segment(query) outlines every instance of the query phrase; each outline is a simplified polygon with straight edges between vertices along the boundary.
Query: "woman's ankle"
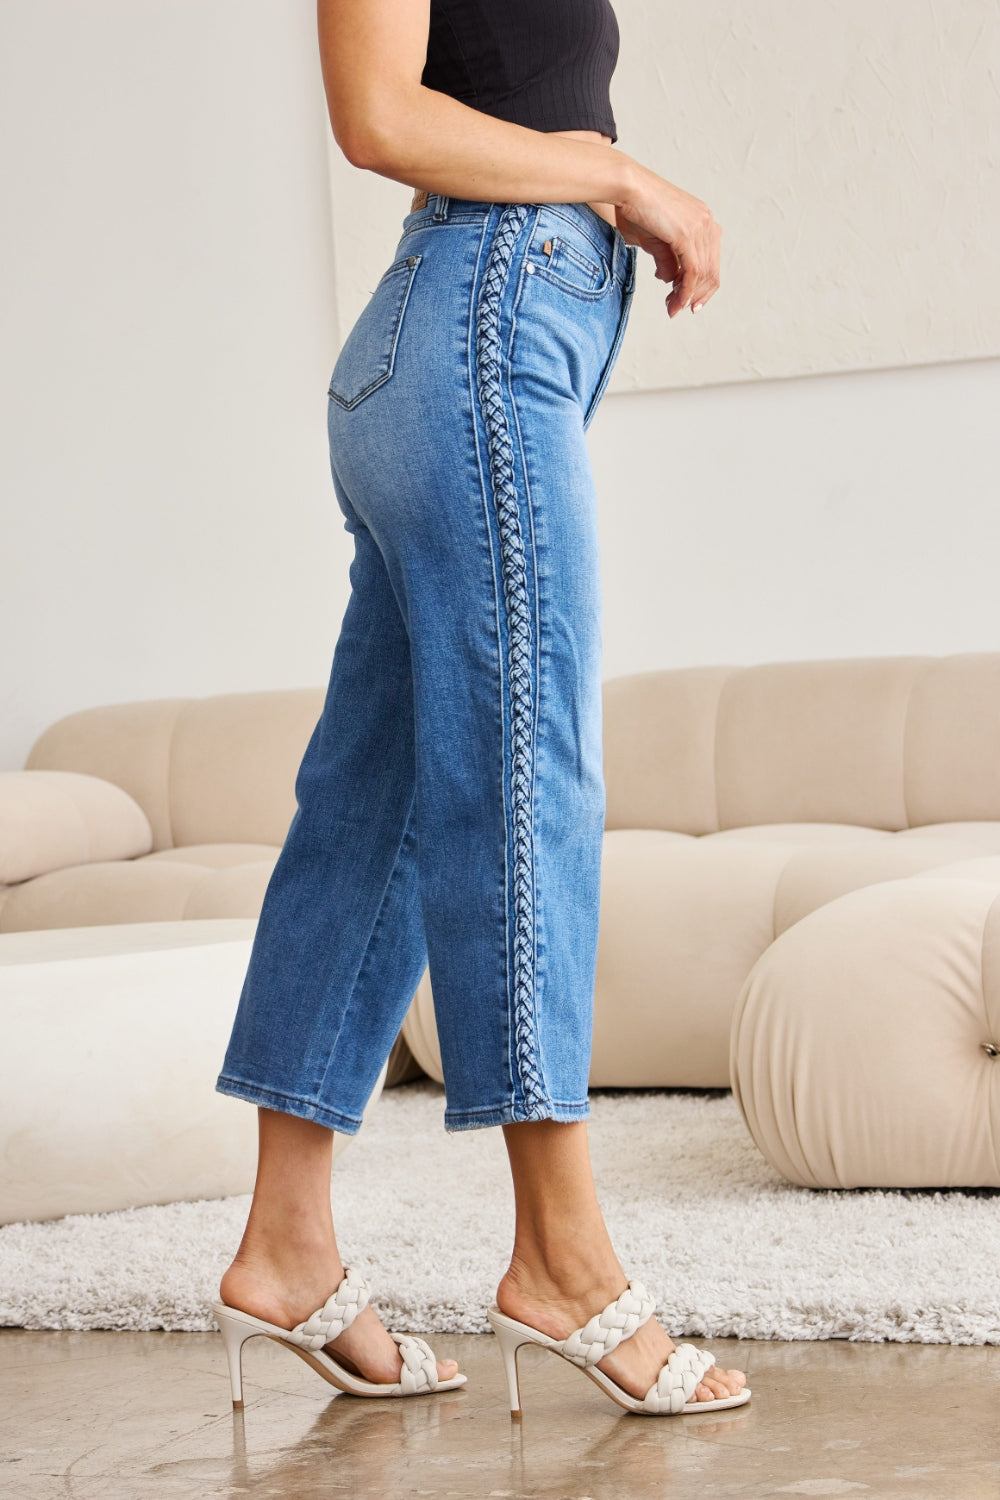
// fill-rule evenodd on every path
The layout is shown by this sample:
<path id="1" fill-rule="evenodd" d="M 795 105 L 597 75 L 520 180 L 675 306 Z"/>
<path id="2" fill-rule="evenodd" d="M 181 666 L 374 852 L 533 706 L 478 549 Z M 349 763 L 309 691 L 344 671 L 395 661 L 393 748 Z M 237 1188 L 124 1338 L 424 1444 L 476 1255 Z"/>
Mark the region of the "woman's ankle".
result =
<path id="1" fill-rule="evenodd" d="M 503 1282 L 509 1292 L 575 1303 L 612 1284 L 623 1290 L 625 1282 L 600 1209 L 590 1161 L 586 1122 L 559 1123 L 548 1120 L 521 1124 L 503 1128 L 515 1191 L 516 1228 L 511 1268 Z"/>
<path id="2" fill-rule="evenodd" d="M 281 1264 L 295 1265 L 338 1254 L 329 1193 L 314 1203 L 289 1202 L 279 1193 L 265 1193 L 258 1188 L 255 1192 L 241 1239 L 236 1258 L 247 1264 L 257 1261 L 270 1265 Z"/>
<path id="3" fill-rule="evenodd" d="M 342 1279 L 345 1271 L 332 1230 L 288 1234 L 272 1233 L 251 1221 L 247 1226 L 237 1252 L 222 1278 L 220 1292 L 223 1302 L 259 1316 L 268 1318 L 265 1307 L 287 1314 L 309 1304 L 302 1316 L 307 1316 L 331 1294 Z M 255 1302 L 261 1310 L 248 1305 L 249 1301 Z"/>
<path id="4" fill-rule="evenodd" d="M 497 1305 L 511 1316 L 518 1317 L 518 1307 L 523 1311 L 549 1309 L 556 1318 L 562 1313 L 575 1319 L 582 1309 L 588 1317 L 619 1295 L 627 1283 L 627 1279 L 609 1242 L 599 1253 L 583 1253 L 579 1248 L 563 1247 L 557 1252 L 540 1253 L 532 1246 L 526 1253 L 515 1247 L 510 1264 L 497 1289 Z"/>
<path id="5" fill-rule="evenodd" d="M 223 1275 L 220 1284 L 220 1297 L 225 1304 L 283 1326 L 297 1323 L 310 1316 L 335 1290 L 345 1274 L 339 1260 L 315 1259 L 297 1266 L 255 1258 L 245 1259 L 238 1253 Z"/>

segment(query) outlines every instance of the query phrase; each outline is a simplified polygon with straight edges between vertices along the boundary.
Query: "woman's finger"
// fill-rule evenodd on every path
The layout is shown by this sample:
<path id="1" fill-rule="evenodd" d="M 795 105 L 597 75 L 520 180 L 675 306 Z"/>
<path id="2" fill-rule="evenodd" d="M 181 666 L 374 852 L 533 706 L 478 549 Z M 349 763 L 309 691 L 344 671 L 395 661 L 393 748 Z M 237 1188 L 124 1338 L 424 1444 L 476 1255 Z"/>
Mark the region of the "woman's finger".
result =
<path id="1" fill-rule="evenodd" d="M 698 264 L 694 260 L 689 261 L 682 257 L 680 261 L 680 275 L 675 280 L 667 301 L 668 314 L 672 317 L 691 304 L 704 284 L 704 277 Z"/>
<path id="2" fill-rule="evenodd" d="M 714 224 L 709 244 L 687 252 L 675 253 L 681 271 L 667 300 L 668 313 L 672 317 L 689 306 L 694 310 L 701 309 L 720 286 L 718 244 L 721 230 Z"/>
<path id="3" fill-rule="evenodd" d="M 680 262 L 676 253 L 671 247 L 664 242 L 660 242 L 653 247 L 654 258 L 656 263 L 655 277 L 665 282 L 676 283 L 679 279 L 681 272 Z"/>

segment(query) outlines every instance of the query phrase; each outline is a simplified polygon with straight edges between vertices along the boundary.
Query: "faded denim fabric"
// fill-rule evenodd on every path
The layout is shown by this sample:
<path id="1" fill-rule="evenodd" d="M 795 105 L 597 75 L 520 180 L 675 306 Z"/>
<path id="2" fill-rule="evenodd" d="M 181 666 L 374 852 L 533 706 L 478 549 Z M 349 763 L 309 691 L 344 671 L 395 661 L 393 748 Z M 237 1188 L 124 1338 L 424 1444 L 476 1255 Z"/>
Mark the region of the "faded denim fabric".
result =
<path id="1" fill-rule="evenodd" d="M 595 492 L 584 437 L 617 357 L 632 301 L 637 251 L 585 204 L 483 204 L 430 194 L 426 206 L 405 216 L 397 249 L 337 358 L 329 388 L 328 421 L 333 489 L 355 544 L 350 597 L 336 646 L 325 704 L 297 773 L 297 811 L 269 883 L 218 1090 L 353 1134 L 425 967 L 429 965 L 445 1080 L 447 1129 L 586 1117 L 605 799 L 601 737 L 601 606 Z"/>

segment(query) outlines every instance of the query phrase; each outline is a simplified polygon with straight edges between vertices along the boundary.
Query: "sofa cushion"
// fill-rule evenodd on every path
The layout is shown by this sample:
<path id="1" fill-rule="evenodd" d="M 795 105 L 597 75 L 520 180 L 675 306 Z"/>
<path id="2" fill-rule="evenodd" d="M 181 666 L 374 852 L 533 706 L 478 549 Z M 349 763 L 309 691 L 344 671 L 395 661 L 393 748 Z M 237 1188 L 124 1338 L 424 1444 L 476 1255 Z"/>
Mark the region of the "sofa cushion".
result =
<path id="1" fill-rule="evenodd" d="M 951 862 L 940 867 L 918 872 L 913 878 L 933 878 L 938 876 L 1000 885 L 1000 854 Z"/>
<path id="2" fill-rule="evenodd" d="M 0 1223 L 112 1211 L 144 1204 L 243 1194 L 253 1185 L 257 1139 L 256 1110 L 213 1090 L 257 924 L 244 920 L 137 924 L 6 935 L 0 943 L 0 1135 Z M 336 1158 L 352 1139 L 338 1132 L 332 1146 Z M 374 1105 L 383 1087 L 384 1069 L 370 1099 Z"/>
<path id="3" fill-rule="evenodd" d="M 913 686 L 928 659 L 922 656 L 767 663 L 742 669 L 728 678 L 720 697 L 714 746 L 719 828 L 789 821 L 826 821 L 858 824 L 870 828 L 899 829 L 910 823 L 903 791 L 903 761 L 908 707 Z"/>
<path id="4" fill-rule="evenodd" d="M 298 768 L 323 706 L 323 689 L 307 688 L 230 694 L 189 701 L 180 713 L 171 743 L 169 776 L 172 840 L 175 846 L 232 842 L 253 842 L 281 846 L 296 808 L 295 783 Z"/>
<path id="5" fill-rule="evenodd" d="M 295 809 L 294 780 L 304 751 L 323 706 L 323 687 L 226 694 L 199 699 L 166 699 L 97 707 L 72 713 L 47 728 L 32 747 L 26 764 L 33 769 L 70 769 L 104 776 L 129 791 L 146 811 L 154 830 L 154 849 L 198 844 L 252 841 L 270 845 L 282 844 Z"/>
<path id="6" fill-rule="evenodd" d="M 853 891 L 820 907 L 777 938 L 750 971 L 734 1008 L 731 1033 L 731 1077 L 737 1103 L 762 1154 L 788 1180 L 814 1189 L 1000 1187 L 1000 881 L 965 880 L 946 868 Z M 936 1252 L 946 1258 L 956 1247 L 941 1243 Z"/>
<path id="7" fill-rule="evenodd" d="M 205 872 L 190 889 L 184 908 L 184 916 L 188 919 L 208 919 L 251 916 L 259 914 L 275 861 L 273 857 L 266 860 L 238 864 Z"/>
<path id="8" fill-rule="evenodd" d="M 46 728 L 33 745 L 25 762 L 30 769 L 71 770 L 102 777 L 126 790 L 146 812 L 152 826 L 155 849 L 173 843 L 168 789 L 170 748 L 178 717 L 186 699 L 161 699 L 83 709 L 65 716 Z"/>
<path id="9" fill-rule="evenodd" d="M 929 824 L 900 830 L 894 837 L 903 840 L 927 838 L 958 840 L 979 847 L 987 853 L 1000 854 L 1000 821 L 962 821 Z"/>
<path id="10" fill-rule="evenodd" d="M 53 871 L 90 862 L 133 858 L 152 849 L 152 830 L 147 816 L 135 800 L 119 787 L 94 775 L 63 771 L 25 770 L 0 773 L 0 883 L 13 884 Z"/>
<path id="11" fill-rule="evenodd" d="M 1000 805 L 1000 652 L 956 654 L 928 662 L 915 681 L 907 713 L 904 765 L 905 798 L 909 824 L 996 818 Z"/>
<path id="12" fill-rule="evenodd" d="M 609 830 L 650 828 L 700 835 L 718 828 L 714 747 L 719 699 L 729 675 L 740 669 L 723 666 L 706 666 L 631 674 L 606 681 L 603 686 L 603 754 L 607 795 L 606 826 Z"/>
<path id="13" fill-rule="evenodd" d="M 873 843 L 867 841 L 798 850 L 787 862 L 778 881 L 774 901 L 774 927 L 776 936 L 819 907 L 852 890 L 924 872 L 937 872 L 952 862 L 975 858 L 979 851 L 973 841 L 935 837 L 902 839 L 900 835 L 887 835 L 885 840 Z"/>
<path id="14" fill-rule="evenodd" d="M 58 870 L 6 890 L 0 909 L 0 933 L 22 932 L 36 929 L 182 920 L 190 890 L 207 873 L 201 865 L 138 860 L 101 862 Z"/>
<path id="15" fill-rule="evenodd" d="M 800 823 L 774 823 L 731 828 L 703 836 L 707 842 L 780 842 L 785 844 L 828 847 L 843 844 L 854 845 L 862 841 L 873 843 L 891 839 L 894 835 L 885 830 L 875 829 L 853 824 L 804 822 Z"/>
<path id="16" fill-rule="evenodd" d="M 205 868 L 219 869 L 266 861 L 273 865 L 279 853 L 279 846 L 268 844 L 248 844 L 234 843 L 195 844 L 152 852 L 144 856 L 144 862 L 179 862 L 185 864 L 197 864 Z"/>
<path id="17" fill-rule="evenodd" d="M 180 921 L 195 918 L 257 918 L 274 863 L 273 857 L 216 868 L 179 859 L 142 859 L 91 864 L 55 871 L 4 891 L 0 897 L 0 933 L 121 923 Z"/>
<path id="18" fill-rule="evenodd" d="M 733 1001 L 750 967 L 773 940 L 773 894 L 781 873 L 795 849 L 778 841 L 725 841 L 708 837 L 680 842 L 655 830 L 617 830 L 606 834 L 602 862 L 601 913 L 596 972 L 591 1084 L 596 1087 L 657 1086 L 668 1079 L 673 1086 L 715 1086 L 728 1080 L 728 1023 Z"/>

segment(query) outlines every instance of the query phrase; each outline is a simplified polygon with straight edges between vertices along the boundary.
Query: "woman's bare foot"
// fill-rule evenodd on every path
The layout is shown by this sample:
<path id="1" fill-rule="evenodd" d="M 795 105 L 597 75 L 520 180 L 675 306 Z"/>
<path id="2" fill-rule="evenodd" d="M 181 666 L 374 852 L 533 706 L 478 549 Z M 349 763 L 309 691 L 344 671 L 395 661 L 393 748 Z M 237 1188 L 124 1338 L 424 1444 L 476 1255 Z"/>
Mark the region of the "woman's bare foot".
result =
<path id="1" fill-rule="evenodd" d="M 222 1278 L 219 1295 L 225 1304 L 289 1330 L 306 1319 L 327 1300 L 344 1275 L 344 1268 L 327 1253 L 302 1262 L 297 1270 L 240 1251 Z M 398 1347 L 370 1305 L 364 1308 L 351 1325 L 324 1348 L 351 1372 L 373 1382 L 391 1384 L 399 1380 L 402 1362 Z M 457 1373 L 457 1364 L 449 1359 L 437 1362 L 438 1379 L 447 1381 Z"/>
<path id="2" fill-rule="evenodd" d="M 329 1191 L 333 1133 L 312 1121 L 260 1107 L 257 1178 L 248 1221 L 236 1256 L 221 1280 L 220 1293 L 222 1303 L 290 1330 L 324 1305 L 345 1274 L 334 1231 Z M 366 1306 L 349 1328 L 324 1348 L 353 1372 L 376 1383 L 394 1384 L 403 1366 L 399 1349 L 370 1306 Z M 437 1362 L 438 1378 L 447 1381 L 458 1371 L 454 1360 Z"/>
<path id="3" fill-rule="evenodd" d="M 623 1293 L 628 1281 L 612 1246 L 597 1199 L 590 1161 L 586 1122 L 540 1120 L 503 1127 L 514 1185 L 516 1212 L 515 1243 L 510 1265 L 496 1292 L 499 1311 L 557 1339 L 565 1338 Z M 652 1318 L 596 1365 L 630 1395 L 644 1398 L 676 1344 Z M 712 1366 L 693 1393 L 699 1402 L 736 1395 L 746 1384 L 745 1373 Z"/>
<path id="4" fill-rule="evenodd" d="M 497 1288 L 497 1304 L 501 1312 L 557 1339 L 564 1339 L 620 1295 L 626 1289 L 626 1276 L 584 1277 L 569 1272 L 562 1287 L 548 1278 L 529 1273 L 514 1260 Z M 613 1351 L 598 1362 L 597 1367 L 630 1394 L 642 1400 L 676 1345 L 653 1317 Z M 695 1389 L 694 1400 L 707 1401 L 736 1395 L 747 1384 L 744 1372 L 712 1366 Z"/>

